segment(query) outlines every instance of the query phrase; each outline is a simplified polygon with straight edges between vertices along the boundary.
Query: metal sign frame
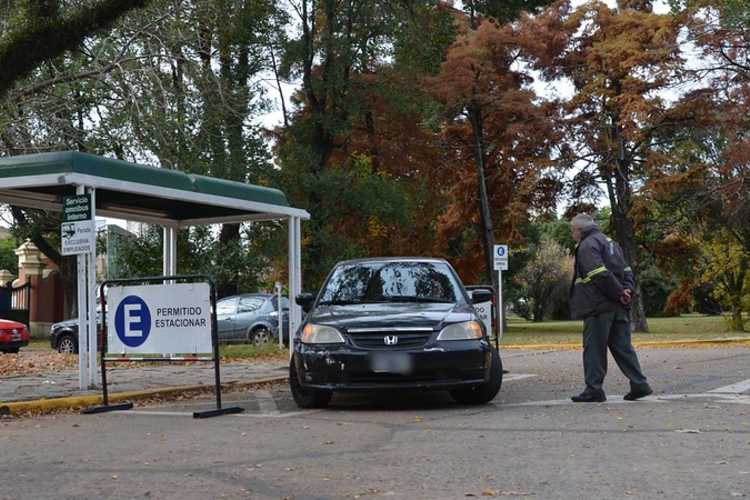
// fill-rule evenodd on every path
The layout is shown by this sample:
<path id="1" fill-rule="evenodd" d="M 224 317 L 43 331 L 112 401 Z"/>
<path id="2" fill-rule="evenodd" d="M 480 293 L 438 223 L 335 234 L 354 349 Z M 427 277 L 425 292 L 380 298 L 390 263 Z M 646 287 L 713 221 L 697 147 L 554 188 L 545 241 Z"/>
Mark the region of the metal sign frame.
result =
<path id="1" fill-rule="evenodd" d="M 218 342 L 218 332 L 216 312 L 216 288 L 212 279 L 207 275 L 179 275 L 107 280 L 100 285 L 100 302 L 102 309 L 101 375 L 102 379 L 103 405 L 90 407 L 83 410 L 81 414 L 92 414 L 112 411 L 133 409 L 133 402 L 127 402 L 113 405 L 109 405 L 106 371 L 106 361 L 134 361 L 131 357 L 119 359 L 107 358 L 108 333 L 107 328 L 105 287 L 113 285 L 131 285 L 153 283 L 174 283 L 178 281 L 185 281 L 192 282 L 200 280 L 208 282 L 210 289 L 211 313 L 211 331 L 213 354 L 211 358 L 199 357 L 188 358 L 168 357 L 148 357 L 138 358 L 138 361 L 156 362 L 193 361 L 213 361 L 215 383 L 216 409 L 193 413 L 193 418 L 206 418 L 228 414 L 242 413 L 244 409 L 240 407 L 233 407 L 223 408 L 221 398 L 220 366 Z"/>

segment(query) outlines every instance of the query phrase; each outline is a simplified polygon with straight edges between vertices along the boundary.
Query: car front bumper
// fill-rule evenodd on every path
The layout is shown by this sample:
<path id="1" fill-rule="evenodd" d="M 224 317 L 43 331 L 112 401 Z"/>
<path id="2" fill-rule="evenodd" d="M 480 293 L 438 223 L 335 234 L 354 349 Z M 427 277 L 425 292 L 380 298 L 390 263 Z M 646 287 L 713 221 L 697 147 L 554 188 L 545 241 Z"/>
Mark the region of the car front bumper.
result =
<path id="1" fill-rule="evenodd" d="M 373 350 L 359 349 L 348 345 L 338 346 L 312 346 L 297 342 L 295 346 L 294 365 L 301 385 L 309 388 L 333 390 L 369 390 L 403 388 L 445 390 L 463 386 L 480 384 L 488 381 L 492 347 L 485 340 L 443 342 L 409 350 Z M 385 369 L 377 369 L 372 361 L 376 359 L 409 359 L 408 369 L 393 371 L 388 370 L 387 363 Z"/>
<path id="2" fill-rule="evenodd" d="M 0 351 L 2 351 L 8 349 L 14 349 L 26 346 L 28 345 L 28 340 L 20 340 L 16 341 L 0 342 Z"/>

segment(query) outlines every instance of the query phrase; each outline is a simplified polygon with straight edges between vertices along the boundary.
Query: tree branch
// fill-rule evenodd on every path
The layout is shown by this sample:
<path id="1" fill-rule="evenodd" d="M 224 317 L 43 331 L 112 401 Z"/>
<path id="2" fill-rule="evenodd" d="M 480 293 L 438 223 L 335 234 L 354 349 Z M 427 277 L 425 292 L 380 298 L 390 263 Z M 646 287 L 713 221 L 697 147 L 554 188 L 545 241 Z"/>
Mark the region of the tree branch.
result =
<path id="1" fill-rule="evenodd" d="M 147 5 L 150 0 L 102 0 L 92 5 L 82 7 L 70 15 L 62 17 L 35 17 L 32 22 L 24 25 L 15 32 L 11 31 L 0 45 L 0 82 L 0 97 L 4 96 L 18 80 L 27 76 L 43 62 L 61 55 L 68 51 L 76 48 L 87 36 L 107 28 L 114 22 L 129 11 Z"/>

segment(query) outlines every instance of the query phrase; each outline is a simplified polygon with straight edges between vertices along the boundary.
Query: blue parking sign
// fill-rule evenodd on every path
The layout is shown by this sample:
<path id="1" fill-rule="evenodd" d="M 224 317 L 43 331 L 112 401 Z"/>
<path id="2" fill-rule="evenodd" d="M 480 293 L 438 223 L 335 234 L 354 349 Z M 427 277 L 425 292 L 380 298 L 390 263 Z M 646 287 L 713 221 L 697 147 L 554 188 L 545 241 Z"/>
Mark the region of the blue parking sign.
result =
<path id="1" fill-rule="evenodd" d="M 150 311 L 145 301 L 135 295 L 129 295 L 120 302 L 115 314 L 115 329 L 118 337 L 122 343 L 130 347 L 137 347 L 142 345 L 147 340 L 151 330 L 151 316 Z"/>
<path id="2" fill-rule="evenodd" d="M 504 271 L 508 269 L 508 245 L 494 245 L 494 269 L 497 271 Z"/>

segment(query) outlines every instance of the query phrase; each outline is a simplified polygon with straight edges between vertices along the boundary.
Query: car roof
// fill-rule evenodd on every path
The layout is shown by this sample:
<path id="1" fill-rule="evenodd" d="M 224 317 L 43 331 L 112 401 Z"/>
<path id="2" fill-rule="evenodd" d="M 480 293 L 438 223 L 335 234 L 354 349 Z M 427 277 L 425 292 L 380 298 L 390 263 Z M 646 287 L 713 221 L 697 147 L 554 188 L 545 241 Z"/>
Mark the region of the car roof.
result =
<path id="1" fill-rule="evenodd" d="M 262 298 L 269 298 L 274 296 L 274 294 L 266 293 L 244 293 L 242 294 L 232 295 L 230 296 L 222 297 L 219 301 L 230 299 L 243 298 L 255 297 Z"/>
<path id="2" fill-rule="evenodd" d="M 427 257 L 406 256 L 404 257 L 377 257 L 354 259 L 337 262 L 337 265 L 348 264 L 374 263 L 385 262 L 421 262 L 444 263 L 448 264 L 447 260 L 441 258 Z"/>

